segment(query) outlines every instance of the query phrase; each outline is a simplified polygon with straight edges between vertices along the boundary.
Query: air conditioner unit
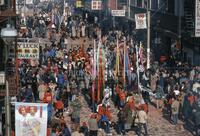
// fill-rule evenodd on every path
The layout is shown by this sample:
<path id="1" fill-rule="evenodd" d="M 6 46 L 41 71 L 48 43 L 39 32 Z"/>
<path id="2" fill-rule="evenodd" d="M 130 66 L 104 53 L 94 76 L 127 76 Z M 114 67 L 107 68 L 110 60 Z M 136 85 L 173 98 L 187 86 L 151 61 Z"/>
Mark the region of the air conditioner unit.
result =
<path id="1" fill-rule="evenodd" d="M 4 0 L 0 0 L 0 5 L 4 5 L 5 3 L 5 1 Z"/>

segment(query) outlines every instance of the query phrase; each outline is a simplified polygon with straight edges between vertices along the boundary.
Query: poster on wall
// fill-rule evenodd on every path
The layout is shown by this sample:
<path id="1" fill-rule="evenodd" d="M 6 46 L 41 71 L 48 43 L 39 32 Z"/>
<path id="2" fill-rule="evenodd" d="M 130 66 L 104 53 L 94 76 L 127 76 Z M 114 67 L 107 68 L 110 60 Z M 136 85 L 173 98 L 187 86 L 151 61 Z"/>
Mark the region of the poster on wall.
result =
<path id="1" fill-rule="evenodd" d="M 15 105 L 15 135 L 18 136 L 46 136 L 47 124 L 47 104 L 35 103 L 24 103 L 16 102 Z"/>
<path id="2" fill-rule="evenodd" d="M 200 0 L 196 0 L 195 7 L 195 37 L 200 37 Z"/>
<path id="3" fill-rule="evenodd" d="M 17 50 L 18 55 L 18 59 L 39 59 L 39 43 L 35 43 L 23 42 L 18 42 L 17 44 L 17 48 L 18 52 Z"/>
<path id="4" fill-rule="evenodd" d="M 136 30 L 137 29 L 146 29 L 147 28 L 146 19 L 146 13 L 138 13 L 140 14 L 135 14 Z"/>

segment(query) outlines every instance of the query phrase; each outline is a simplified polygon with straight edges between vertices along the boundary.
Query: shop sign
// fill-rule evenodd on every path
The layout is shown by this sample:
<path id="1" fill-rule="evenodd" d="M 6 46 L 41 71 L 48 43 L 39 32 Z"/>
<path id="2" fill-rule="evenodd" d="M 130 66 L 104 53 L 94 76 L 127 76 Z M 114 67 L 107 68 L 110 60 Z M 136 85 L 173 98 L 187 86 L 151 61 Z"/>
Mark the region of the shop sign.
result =
<path id="1" fill-rule="evenodd" d="M 18 59 L 39 59 L 39 43 L 35 43 L 23 42 L 18 42 L 17 45 L 17 49 Z"/>
<path id="2" fill-rule="evenodd" d="M 93 0 L 91 5 L 91 9 L 94 10 L 101 10 L 102 8 L 102 1 L 95 1 Z"/>
<path id="3" fill-rule="evenodd" d="M 124 17 L 125 15 L 125 10 L 113 10 L 111 11 L 112 15 L 113 16 Z"/>

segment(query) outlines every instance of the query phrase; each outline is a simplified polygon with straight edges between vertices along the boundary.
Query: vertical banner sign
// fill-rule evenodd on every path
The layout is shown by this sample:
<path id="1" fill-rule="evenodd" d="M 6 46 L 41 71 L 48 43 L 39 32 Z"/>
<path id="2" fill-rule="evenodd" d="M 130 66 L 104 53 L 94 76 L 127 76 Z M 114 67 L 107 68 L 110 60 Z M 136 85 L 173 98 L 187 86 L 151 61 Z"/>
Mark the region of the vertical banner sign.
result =
<path id="1" fill-rule="evenodd" d="M 92 6 L 91 9 L 94 10 L 101 10 L 102 8 L 102 1 L 95 1 L 93 0 L 91 6 Z"/>
<path id="2" fill-rule="evenodd" d="M 18 53 L 18 59 L 39 59 L 39 43 L 29 43 L 23 42 L 19 42 L 17 43 Z"/>
<path id="3" fill-rule="evenodd" d="M 47 124 L 47 104 L 35 103 L 17 103 L 19 102 L 15 103 L 15 135 L 18 136 L 46 136 Z"/>
<path id="4" fill-rule="evenodd" d="M 195 37 L 200 37 L 200 0 L 196 0 L 195 9 Z"/>
<path id="5" fill-rule="evenodd" d="M 147 28 L 146 19 L 146 13 L 141 13 L 139 14 L 135 14 L 136 30 L 137 29 L 146 29 Z"/>

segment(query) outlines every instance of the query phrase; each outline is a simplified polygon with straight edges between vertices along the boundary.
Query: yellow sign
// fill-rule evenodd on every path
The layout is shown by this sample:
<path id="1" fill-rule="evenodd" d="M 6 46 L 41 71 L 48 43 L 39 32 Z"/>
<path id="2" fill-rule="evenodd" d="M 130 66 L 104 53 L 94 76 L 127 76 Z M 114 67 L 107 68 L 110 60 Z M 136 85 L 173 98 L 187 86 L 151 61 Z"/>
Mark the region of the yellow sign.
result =
<path id="1" fill-rule="evenodd" d="M 76 2 L 76 7 L 79 8 L 83 7 L 82 3 L 83 2 L 79 0 L 77 1 Z"/>

